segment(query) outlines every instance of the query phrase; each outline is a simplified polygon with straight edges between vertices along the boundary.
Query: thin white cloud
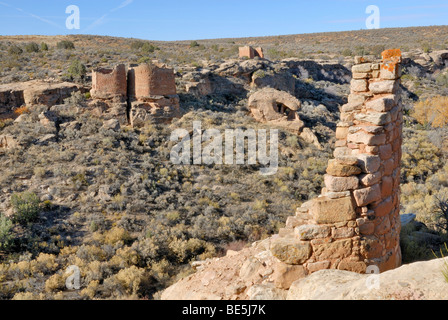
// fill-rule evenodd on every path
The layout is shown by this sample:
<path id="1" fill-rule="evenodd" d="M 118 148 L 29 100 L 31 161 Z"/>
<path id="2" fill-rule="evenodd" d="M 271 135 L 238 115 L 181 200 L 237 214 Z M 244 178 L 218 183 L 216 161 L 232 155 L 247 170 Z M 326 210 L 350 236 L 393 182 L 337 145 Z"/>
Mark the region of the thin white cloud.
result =
<path id="1" fill-rule="evenodd" d="M 134 0 L 126 0 L 123 2 L 117 7 L 113 9 L 112 8 L 110 12 L 114 12 L 123 8 L 124 8 L 129 5 L 133 3 Z"/>
<path id="2" fill-rule="evenodd" d="M 133 3 L 134 0 L 125 0 L 117 7 L 110 10 L 109 11 L 109 12 L 105 14 L 88 26 L 84 31 L 88 31 L 98 26 L 103 24 L 107 21 L 106 19 L 110 13 L 112 13 L 122 9 L 128 6 Z"/>
<path id="3" fill-rule="evenodd" d="M 54 22 L 32 13 L 27 12 L 21 8 L 15 7 L 4 2 L 0 2 L 0 6 L 1 5 L 11 8 L 12 8 L 27 15 L 28 16 L 36 19 L 46 23 L 54 27 L 60 28 L 63 29 L 63 27 L 58 24 Z"/>
<path id="4" fill-rule="evenodd" d="M 84 29 L 84 31 L 88 31 L 96 27 L 105 23 L 106 21 L 106 19 L 109 14 L 107 13 L 106 13 L 98 19 L 94 21 L 94 22 Z"/>

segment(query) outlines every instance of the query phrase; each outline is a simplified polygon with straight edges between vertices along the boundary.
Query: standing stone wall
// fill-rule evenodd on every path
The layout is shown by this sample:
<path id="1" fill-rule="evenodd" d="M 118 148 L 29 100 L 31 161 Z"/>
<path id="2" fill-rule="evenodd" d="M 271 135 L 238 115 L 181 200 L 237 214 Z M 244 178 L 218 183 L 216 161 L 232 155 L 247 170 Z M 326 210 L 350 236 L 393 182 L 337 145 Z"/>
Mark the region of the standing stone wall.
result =
<path id="1" fill-rule="evenodd" d="M 246 58 L 253 59 L 256 57 L 264 58 L 264 53 L 262 48 L 260 47 L 254 48 L 250 46 L 246 46 L 244 47 L 240 47 L 239 50 L 239 57 L 242 58 Z"/>
<path id="2" fill-rule="evenodd" d="M 337 140 L 334 155 L 335 159 L 330 160 L 325 177 L 325 187 L 319 197 L 303 204 L 297 211 L 296 216 L 288 218 L 286 226 L 271 243 L 271 253 L 283 262 L 303 269 L 305 275 L 323 269 L 337 269 L 365 273 L 369 266 L 377 266 L 381 272 L 401 266 L 401 251 L 399 242 L 400 228 L 400 171 L 403 119 L 400 98 L 401 54 L 400 50 L 388 50 L 382 53 L 383 58 L 381 62 L 375 62 L 363 57 L 357 57 L 352 70 L 353 76 L 348 104 L 343 106 L 341 112 L 341 122 L 337 125 L 336 136 Z"/>
<path id="3" fill-rule="evenodd" d="M 129 96 L 138 99 L 144 98 L 150 96 L 164 96 L 175 95 L 177 94 L 174 71 L 173 69 L 155 65 L 153 64 L 143 64 L 129 69 Z"/>
<path id="4" fill-rule="evenodd" d="M 121 64 L 112 69 L 106 69 L 102 68 L 93 70 L 92 75 L 92 85 L 91 96 L 95 99 L 109 99 L 117 97 L 123 98 L 127 98 L 127 77 L 125 65 Z"/>
<path id="5" fill-rule="evenodd" d="M 170 123 L 175 118 L 180 117 L 180 102 L 176 87 L 174 70 L 163 65 L 149 64 L 144 64 L 130 68 L 128 72 L 128 91 L 130 106 L 129 118 L 132 126 L 137 127 L 144 126 L 147 122 Z"/>

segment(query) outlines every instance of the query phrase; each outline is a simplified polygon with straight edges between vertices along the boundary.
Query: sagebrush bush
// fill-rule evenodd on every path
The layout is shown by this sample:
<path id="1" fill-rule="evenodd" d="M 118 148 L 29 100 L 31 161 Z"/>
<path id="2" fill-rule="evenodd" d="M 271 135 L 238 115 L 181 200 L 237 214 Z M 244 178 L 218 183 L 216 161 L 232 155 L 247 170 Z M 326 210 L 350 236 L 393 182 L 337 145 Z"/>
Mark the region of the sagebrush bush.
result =
<path id="1" fill-rule="evenodd" d="M 448 123 L 448 97 L 444 96 L 436 96 L 422 101 L 420 101 L 414 106 L 414 110 L 411 114 L 419 123 L 425 126 L 430 126 L 434 128 L 445 127 Z"/>
<path id="2" fill-rule="evenodd" d="M 0 214 L 0 250 L 7 250 L 11 247 L 13 239 L 12 229 L 13 225 L 13 222 L 8 218 L 2 214 Z"/>
<path id="3" fill-rule="evenodd" d="M 41 210 L 40 205 L 40 200 L 36 194 L 31 192 L 26 192 L 22 193 L 16 193 L 11 196 L 11 203 L 15 211 L 15 213 L 13 217 L 13 221 L 20 224 L 25 225 L 38 219 Z"/>

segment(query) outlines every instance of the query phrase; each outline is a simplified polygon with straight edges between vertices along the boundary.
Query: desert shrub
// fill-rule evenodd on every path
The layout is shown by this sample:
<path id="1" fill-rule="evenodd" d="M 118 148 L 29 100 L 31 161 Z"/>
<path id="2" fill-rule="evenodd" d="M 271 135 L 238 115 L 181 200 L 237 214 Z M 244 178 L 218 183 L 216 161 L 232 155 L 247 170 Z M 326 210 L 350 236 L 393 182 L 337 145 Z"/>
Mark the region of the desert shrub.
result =
<path id="1" fill-rule="evenodd" d="M 157 47 L 150 43 L 144 43 L 140 50 L 144 53 L 148 54 L 149 53 L 153 53 L 157 48 Z"/>
<path id="2" fill-rule="evenodd" d="M 40 211 L 40 201 L 36 194 L 29 192 L 22 193 L 14 193 L 11 197 L 11 203 L 15 211 L 13 219 L 14 222 L 24 225 L 28 224 L 28 223 L 36 221 L 39 215 Z"/>
<path id="3" fill-rule="evenodd" d="M 57 290 L 61 290 L 65 288 L 65 277 L 59 274 L 56 274 L 52 276 L 45 282 L 45 290 L 48 292 L 53 292 Z"/>
<path id="4" fill-rule="evenodd" d="M 87 72 L 87 70 L 84 64 L 82 64 L 80 60 L 76 59 L 77 60 L 73 60 L 70 66 L 67 71 L 67 74 L 71 79 L 76 80 L 80 80 L 84 78 Z"/>
<path id="5" fill-rule="evenodd" d="M 8 52 L 11 55 L 19 55 L 23 53 L 22 47 L 21 49 L 20 47 L 16 45 L 13 45 L 9 47 Z"/>
<path id="6" fill-rule="evenodd" d="M 40 51 L 39 45 L 37 43 L 33 42 L 26 44 L 25 47 L 26 52 L 31 53 L 36 53 Z"/>
<path id="7" fill-rule="evenodd" d="M 440 127 L 445 127 L 448 123 L 448 97 L 441 96 L 437 96 L 432 98 L 420 101 L 414 106 L 414 110 L 411 114 L 419 123 L 425 126 L 431 126 L 435 128 Z"/>
<path id="8" fill-rule="evenodd" d="M 190 44 L 190 48 L 192 48 L 199 47 L 199 43 L 196 41 L 192 41 Z"/>
<path id="9" fill-rule="evenodd" d="M 66 40 L 64 40 L 57 43 L 57 48 L 60 49 L 68 49 L 70 50 L 75 49 L 75 46 L 73 42 Z"/>
<path id="10" fill-rule="evenodd" d="M 405 182 L 416 179 L 423 181 L 425 181 L 427 177 L 437 171 L 442 164 L 441 154 L 439 149 L 428 140 L 427 132 L 418 132 L 417 134 L 405 140 L 403 147 L 402 174 L 403 182 Z"/>
<path id="11" fill-rule="evenodd" d="M 41 51 L 48 51 L 49 49 L 48 45 L 44 42 L 42 42 L 40 47 Z"/>
<path id="12" fill-rule="evenodd" d="M 444 198 L 440 198 L 436 197 L 436 207 L 437 205 L 436 215 L 439 219 L 438 218 L 439 222 L 437 222 L 437 227 L 442 230 L 446 233 L 448 233 L 448 197 L 445 196 Z"/>
<path id="13" fill-rule="evenodd" d="M 13 224 L 13 223 L 10 219 L 5 216 L 1 214 L 0 217 L 0 250 L 8 250 L 12 244 L 13 238 L 12 230 Z"/>
<path id="14" fill-rule="evenodd" d="M 416 231 L 416 228 L 414 224 L 411 223 L 402 228 L 400 239 L 400 243 L 402 254 L 403 263 L 410 263 L 418 261 L 425 261 L 431 259 L 432 255 L 431 250 L 425 246 L 423 246 L 421 242 L 417 241 L 412 237 L 412 233 Z"/>
<path id="15" fill-rule="evenodd" d="M 441 86 L 448 86 L 448 73 L 444 73 L 446 74 L 441 74 L 436 77 L 436 83 Z"/>
<path id="16" fill-rule="evenodd" d="M 120 270 L 117 274 L 108 278 L 104 281 L 104 286 L 116 295 L 119 296 L 136 296 L 139 292 L 141 288 L 141 284 L 145 281 L 145 276 L 146 272 L 144 269 L 133 266 L 132 267 Z"/>
<path id="17" fill-rule="evenodd" d="M 353 54 L 352 50 L 348 49 L 350 48 L 347 48 L 345 49 L 341 52 L 342 55 L 346 57 L 354 55 Z"/>
<path id="18" fill-rule="evenodd" d="M 21 116 L 19 115 L 30 113 L 30 112 L 27 106 L 22 106 L 13 111 L 17 116 Z"/>

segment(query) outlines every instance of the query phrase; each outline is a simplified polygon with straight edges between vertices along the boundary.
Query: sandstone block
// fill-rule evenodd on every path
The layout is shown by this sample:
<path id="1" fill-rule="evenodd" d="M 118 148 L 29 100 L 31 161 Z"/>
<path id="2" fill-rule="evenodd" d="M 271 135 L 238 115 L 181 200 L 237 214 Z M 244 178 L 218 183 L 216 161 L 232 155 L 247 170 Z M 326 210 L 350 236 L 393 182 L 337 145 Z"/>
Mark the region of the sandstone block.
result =
<path id="1" fill-rule="evenodd" d="M 351 238 L 352 237 L 355 235 L 354 229 L 352 228 L 346 227 L 342 227 L 340 228 L 333 228 L 332 231 L 332 238 L 337 239 Z"/>
<path id="2" fill-rule="evenodd" d="M 375 236 L 371 235 L 369 236 L 362 237 L 361 242 L 361 253 L 365 258 L 369 259 L 381 257 L 383 249 L 383 245 L 381 241 Z"/>
<path id="3" fill-rule="evenodd" d="M 388 144 L 387 145 L 383 145 L 379 147 L 379 155 L 382 161 L 383 160 L 387 160 L 391 158 L 393 153 L 392 146 L 393 145 Z"/>
<path id="4" fill-rule="evenodd" d="M 385 134 L 377 135 L 367 133 L 363 131 L 357 131 L 359 132 L 353 134 L 349 134 L 347 137 L 347 141 L 350 142 L 356 143 L 360 143 L 371 146 L 376 146 L 383 145 L 386 141 L 386 136 Z"/>
<path id="5" fill-rule="evenodd" d="M 346 139 L 348 132 L 348 128 L 346 127 L 338 127 L 336 130 L 336 139 Z"/>
<path id="6" fill-rule="evenodd" d="M 369 87 L 371 92 L 375 94 L 383 94 L 390 93 L 390 94 L 394 93 L 398 90 L 399 86 L 399 82 L 394 80 L 382 80 L 384 81 L 379 81 L 371 82 Z"/>
<path id="7" fill-rule="evenodd" d="M 362 261 L 358 261 L 348 258 L 347 259 L 343 259 L 339 264 L 337 269 L 342 270 L 353 272 L 360 273 L 362 274 L 366 272 L 367 267 L 366 263 Z"/>
<path id="8" fill-rule="evenodd" d="M 359 207 L 367 206 L 369 204 L 373 202 L 377 201 L 381 199 L 381 191 L 380 186 L 381 185 L 378 184 L 374 185 L 374 186 L 362 189 L 355 190 L 353 194 L 356 202 Z"/>
<path id="9" fill-rule="evenodd" d="M 391 176 L 385 176 L 382 178 L 381 185 L 381 194 L 382 198 L 386 198 L 391 195 L 392 195 L 394 187 L 394 182 Z"/>
<path id="10" fill-rule="evenodd" d="M 352 93 L 348 97 L 348 103 L 353 106 L 360 107 L 364 104 L 366 100 L 366 96 L 365 95 Z"/>
<path id="11" fill-rule="evenodd" d="M 364 63 L 362 64 L 358 64 L 353 66 L 352 69 L 352 73 L 368 73 L 372 71 L 372 64 L 370 63 Z"/>
<path id="12" fill-rule="evenodd" d="M 338 160 L 331 160 L 333 161 L 329 161 L 329 164 L 327 168 L 327 173 L 330 175 L 338 177 L 347 177 L 359 174 L 362 172 L 360 168 L 358 166 L 344 163 Z M 342 190 L 340 191 L 344 191 L 346 190 Z"/>
<path id="13" fill-rule="evenodd" d="M 290 265 L 280 262 L 273 265 L 274 272 L 272 273 L 271 279 L 277 288 L 285 290 L 289 289 L 292 283 L 306 276 L 306 272 L 303 266 L 299 265 Z"/>
<path id="14" fill-rule="evenodd" d="M 328 237 L 330 234 L 331 230 L 328 226 L 312 225 L 304 225 L 297 227 L 294 232 L 300 240 L 308 240 L 324 238 Z"/>
<path id="15" fill-rule="evenodd" d="M 368 81 L 363 79 L 359 80 L 360 79 L 353 79 L 351 82 L 351 88 L 352 92 L 364 92 L 368 91 Z"/>
<path id="16" fill-rule="evenodd" d="M 342 192 L 344 191 L 357 189 L 359 185 L 359 180 L 356 176 L 346 177 L 338 177 L 330 175 L 325 175 L 324 179 L 326 187 L 330 192 Z"/>
<path id="17" fill-rule="evenodd" d="M 348 221 L 356 219 L 356 212 L 354 206 L 353 201 L 351 197 L 342 198 L 338 199 L 329 199 L 325 197 L 314 199 L 313 205 L 310 209 L 310 212 L 313 216 L 316 223 L 321 224 L 329 224 Z"/>
<path id="18" fill-rule="evenodd" d="M 377 217 L 378 218 L 383 217 L 391 213 L 394 209 L 393 199 L 392 197 L 388 197 L 379 204 L 374 208 L 376 218 Z"/>
<path id="19" fill-rule="evenodd" d="M 381 160 L 379 156 L 361 154 L 359 155 L 358 156 L 358 164 L 362 171 L 363 172 L 372 174 L 377 172 L 380 168 L 381 164 Z"/>
<path id="20" fill-rule="evenodd" d="M 398 101 L 397 95 L 388 95 L 388 96 L 373 100 L 370 101 L 366 103 L 366 108 L 377 112 L 387 112 L 397 105 L 397 99 Z"/>
<path id="21" fill-rule="evenodd" d="M 278 238 L 273 240 L 271 244 L 271 251 L 273 255 L 281 261 L 287 264 L 295 265 L 302 264 L 308 260 L 311 254 L 311 246 L 309 242 L 298 241 L 298 240 L 291 238 Z"/>
<path id="22" fill-rule="evenodd" d="M 380 126 L 384 126 L 392 121 L 390 113 L 385 113 L 372 112 L 365 114 L 361 113 L 355 115 L 355 119 L 362 122 L 370 123 L 374 125 Z"/>
<path id="23" fill-rule="evenodd" d="M 330 243 L 326 242 L 320 243 L 316 241 L 313 245 L 313 251 L 315 255 L 318 260 L 341 259 L 345 258 L 351 255 L 352 243 L 352 239 L 347 239 L 345 240 L 338 240 Z"/>
<path id="24" fill-rule="evenodd" d="M 309 263 L 306 266 L 308 270 L 309 273 L 313 273 L 318 271 L 320 270 L 329 269 L 331 264 L 331 262 L 329 261 L 317 261 L 319 262 Z"/>
<path id="25" fill-rule="evenodd" d="M 375 228 L 375 234 L 378 235 L 383 235 L 389 232 L 391 228 L 390 220 L 388 216 L 386 214 L 386 216 L 379 218 L 376 219 L 377 224 L 378 223 Z"/>

